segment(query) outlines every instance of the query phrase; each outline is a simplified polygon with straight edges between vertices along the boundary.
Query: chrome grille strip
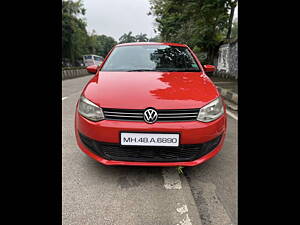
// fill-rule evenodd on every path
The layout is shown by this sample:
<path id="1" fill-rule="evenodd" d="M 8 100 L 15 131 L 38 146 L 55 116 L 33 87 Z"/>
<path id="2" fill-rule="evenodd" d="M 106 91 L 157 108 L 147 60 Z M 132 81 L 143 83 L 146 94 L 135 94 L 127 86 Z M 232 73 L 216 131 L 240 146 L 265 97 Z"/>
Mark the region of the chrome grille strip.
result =
<path id="1" fill-rule="evenodd" d="M 162 113 L 158 112 L 159 115 L 164 116 L 174 116 L 189 115 L 198 115 L 198 113 Z"/>
<path id="2" fill-rule="evenodd" d="M 159 118 L 163 119 L 168 118 L 173 118 L 171 119 L 178 118 L 194 118 L 197 116 L 189 116 L 191 115 L 183 116 L 160 116 L 159 114 Z"/>
<path id="3" fill-rule="evenodd" d="M 157 110 L 158 114 L 158 118 L 157 122 L 167 122 L 186 121 L 196 121 L 196 119 L 198 115 L 199 109 L 175 109 L 173 110 Z M 103 108 L 103 112 L 107 120 L 111 120 L 132 121 L 144 121 L 144 116 L 143 114 L 145 110 L 143 109 L 107 109 Z"/>
<path id="4" fill-rule="evenodd" d="M 134 115 L 143 116 L 143 113 L 135 113 L 121 112 L 115 112 L 105 111 L 103 112 L 107 114 L 120 115 Z"/>
<path id="5" fill-rule="evenodd" d="M 142 120 L 143 116 L 129 115 L 111 115 L 105 114 L 105 116 L 112 117 L 122 117 L 137 118 L 141 118 Z"/>

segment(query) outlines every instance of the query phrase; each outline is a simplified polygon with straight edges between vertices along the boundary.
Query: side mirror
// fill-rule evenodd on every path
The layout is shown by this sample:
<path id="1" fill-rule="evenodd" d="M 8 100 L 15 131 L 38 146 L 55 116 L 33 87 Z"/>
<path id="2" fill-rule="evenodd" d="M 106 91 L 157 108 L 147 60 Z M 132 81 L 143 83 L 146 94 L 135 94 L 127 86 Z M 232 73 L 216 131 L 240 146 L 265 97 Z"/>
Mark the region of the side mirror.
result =
<path id="1" fill-rule="evenodd" d="M 212 72 L 216 71 L 216 67 L 212 65 L 204 65 L 204 71 L 207 72 Z"/>
<path id="2" fill-rule="evenodd" d="M 96 74 L 97 70 L 98 70 L 98 66 L 96 65 L 92 65 L 87 67 L 86 66 L 87 71 L 92 74 Z"/>

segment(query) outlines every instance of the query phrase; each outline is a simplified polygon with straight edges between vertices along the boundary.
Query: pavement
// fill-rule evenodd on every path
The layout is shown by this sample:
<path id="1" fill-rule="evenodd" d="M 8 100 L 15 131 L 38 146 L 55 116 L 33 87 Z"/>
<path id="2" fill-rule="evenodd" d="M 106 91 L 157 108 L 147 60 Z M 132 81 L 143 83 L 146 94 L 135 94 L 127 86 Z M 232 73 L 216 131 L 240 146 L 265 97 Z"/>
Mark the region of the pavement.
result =
<path id="1" fill-rule="evenodd" d="M 178 174 L 176 167 L 137 167 L 115 166 L 104 166 L 82 153 L 76 143 L 74 131 L 74 120 L 75 106 L 83 87 L 93 75 L 62 81 L 62 173 L 62 221 L 64 225 L 89 224 L 120 225 L 118 224 L 140 225 L 144 224 L 171 225 L 222 225 L 237 224 L 237 112 L 228 110 L 228 128 L 223 149 L 212 159 L 196 167 L 187 167 L 183 169 L 184 174 Z"/>
<path id="2" fill-rule="evenodd" d="M 210 77 L 210 78 L 215 84 L 217 86 L 220 93 L 226 100 L 236 105 L 236 107 L 230 109 L 234 110 L 238 110 L 237 106 L 238 104 L 238 84 L 237 80 L 232 80 L 216 77 Z"/>

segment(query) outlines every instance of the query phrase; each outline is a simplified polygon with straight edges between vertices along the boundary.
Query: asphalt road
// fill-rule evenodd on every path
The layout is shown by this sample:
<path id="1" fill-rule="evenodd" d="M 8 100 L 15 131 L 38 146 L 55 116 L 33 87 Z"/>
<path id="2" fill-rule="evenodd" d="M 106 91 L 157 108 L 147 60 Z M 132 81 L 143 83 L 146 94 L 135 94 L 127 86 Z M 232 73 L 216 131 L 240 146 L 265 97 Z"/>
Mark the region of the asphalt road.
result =
<path id="1" fill-rule="evenodd" d="M 111 225 L 127 224 L 134 225 L 150 224 L 165 225 L 222 225 L 237 224 L 237 120 L 228 115 L 228 129 L 223 149 L 213 158 L 201 165 L 194 167 L 184 167 L 184 175 L 178 175 L 176 168 L 152 167 L 122 167 L 104 166 L 82 153 L 76 143 L 74 132 L 74 118 L 75 106 L 83 87 L 92 76 L 88 76 L 80 78 L 62 81 L 62 103 L 63 107 L 62 116 L 62 161 L 62 196 L 62 220 L 64 225 L 87 224 L 94 225 L 98 224 Z"/>

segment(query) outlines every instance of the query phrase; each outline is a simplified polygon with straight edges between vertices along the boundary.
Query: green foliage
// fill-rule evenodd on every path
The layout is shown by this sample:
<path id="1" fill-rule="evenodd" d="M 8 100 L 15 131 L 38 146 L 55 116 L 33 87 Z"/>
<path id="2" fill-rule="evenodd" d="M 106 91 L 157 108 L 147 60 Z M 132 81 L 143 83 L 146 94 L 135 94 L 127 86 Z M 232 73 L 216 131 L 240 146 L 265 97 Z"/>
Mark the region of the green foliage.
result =
<path id="1" fill-rule="evenodd" d="M 194 53 L 195 53 L 202 64 L 207 64 L 207 53 L 201 50 L 199 47 L 195 46 L 193 49 Z"/>
<path id="2" fill-rule="evenodd" d="M 147 38 L 147 34 L 143 34 L 141 33 L 135 36 L 135 40 L 138 42 L 148 42 L 149 39 Z"/>
<path id="3" fill-rule="evenodd" d="M 114 39 L 114 38 L 104 35 L 98 35 L 94 34 L 89 38 L 93 39 L 93 49 L 89 50 L 94 54 L 96 54 L 105 57 L 112 48 L 113 46 L 117 44 L 117 43 Z"/>
<path id="4" fill-rule="evenodd" d="M 183 169 L 185 168 L 181 166 L 178 166 L 177 169 L 178 174 L 180 175 L 184 174 Z"/>
<path id="5" fill-rule="evenodd" d="M 149 42 L 161 42 L 161 37 L 158 35 L 154 36 L 156 37 L 151 37 L 149 40 Z"/>
<path id="6" fill-rule="evenodd" d="M 207 52 L 207 60 L 212 63 L 214 55 L 215 55 L 219 46 L 225 38 L 228 27 L 230 16 L 230 10 L 233 6 L 232 2 L 236 2 L 236 0 L 190 0 L 185 1 L 179 0 L 150 0 L 150 4 L 151 6 L 149 15 L 154 15 L 156 18 L 157 29 L 163 41 L 170 42 L 177 42 L 186 44 L 193 48 L 197 47 L 201 51 Z"/>
<path id="7" fill-rule="evenodd" d="M 70 61 L 73 65 L 75 62 L 75 60 L 81 57 L 81 55 L 85 53 L 87 49 L 87 45 L 88 37 L 85 27 L 86 27 L 86 23 L 83 19 L 78 17 L 85 15 L 85 10 L 81 1 L 81 0 L 74 2 L 69 0 L 67 1 L 62 1 L 62 57 L 65 58 L 70 59 Z"/>
<path id="8" fill-rule="evenodd" d="M 136 42 L 136 37 L 132 35 L 132 31 L 131 31 L 129 32 L 127 33 L 129 34 L 124 33 L 119 39 L 119 43 L 125 43 Z"/>
<path id="9" fill-rule="evenodd" d="M 121 44 L 122 43 L 139 42 L 147 42 L 150 40 L 147 38 L 147 34 L 145 34 L 141 33 L 134 36 L 132 33 L 132 31 L 130 31 L 126 34 L 125 32 L 119 39 L 119 43 Z"/>
<path id="10" fill-rule="evenodd" d="M 99 55 L 105 57 L 109 51 L 117 42 L 111 37 L 103 35 L 97 35 L 94 30 L 89 36 L 86 29 L 86 23 L 83 17 L 86 11 L 83 7 L 82 0 L 75 1 L 67 0 L 62 2 L 62 58 L 69 62 L 72 65 L 76 65 L 76 60 L 82 60 L 82 56 L 86 54 L 94 54 Z"/>

